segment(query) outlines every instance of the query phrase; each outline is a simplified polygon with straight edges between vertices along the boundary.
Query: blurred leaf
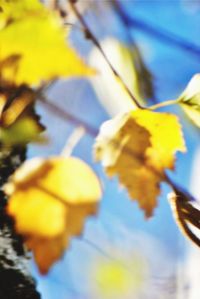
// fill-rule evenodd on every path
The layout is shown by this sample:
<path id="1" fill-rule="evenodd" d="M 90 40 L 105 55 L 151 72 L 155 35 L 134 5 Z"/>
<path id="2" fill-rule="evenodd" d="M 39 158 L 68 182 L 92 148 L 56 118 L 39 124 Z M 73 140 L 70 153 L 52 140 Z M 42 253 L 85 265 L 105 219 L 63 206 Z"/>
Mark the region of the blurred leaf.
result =
<path id="1" fill-rule="evenodd" d="M 164 172 L 166 168 L 173 169 L 176 151 L 185 151 L 184 141 L 180 125 L 176 116 L 168 113 L 159 113 L 138 109 L 125 114 L 121 115 L 103 124 L 101 128 L 100 133 L 96 140 L 95 149 L 95 156 L 97 161 L 101 161 L 105 169 L 108 176 L 118 175 L 121 183 L 126 187 L 131 198 L 138 200 L 140 207 L 144 210 L 147 217 L 151 216 L 156 204 L 156 199 L 160 192 L 160 185 L 161 181 L 165 181 L 165 174 Z"/>
<path id="2" fill-rule="evenodd" d="M 146 101 L 147 97 L 152 97 L 152 86 L 151 77 L 144 65 L 138 51 L 134 48 L 126 45 L 112 38 L 108 38 L 102 41 L 101 45 L 110 61 L 131 91 L 140 102 Z M 95 76 L 91 77 L 91 81 L 100 101 L 110 115 L 114 116 L 118 113 L 128 111 L 134 108 L 136 106 L 118 79 L 114 75 L 105 61 L 97 49 L 93 49 L 90 55 L 90 63 L 100 72 Z"/>
<path id="3" fill-rule="evenodd" d="M 200 207 L 198 202 L 185 190 L 172 182 L 173 189 L 174 191 L 168 195 L 169 202 L 173 213 L 173 215 L 178 226 L 185 236 L 187 237 L 194 243 L 199 247 L 200 247 L 199 231 L 200 229 Z"/>
<path id="4" fill-rule="evenodd" d="M 58 77 L 90 75 L 94 71 L 87 67 L 65 40 L 67 33 L 62 26 L 60 19 L 36 0 L 27 1 L 27 0 L 20 1 L 12 1 L 7 4 L 1 6 L 2 10 L 0 14 L 0 72 L 1 84 L 14 84 L 18 85 L 22 84 L 35 85 L 39 84 L 43 80 L 50 80 Z"/>
<path id="5" fill-rule="evenodd" d="M 33 117 L 36 115 L 33 111 L 33 106 L 36 96 L 33 90 L 23 86 L 21 86 L 17 88 L 15 87 L 10 89 L 6 92 L 1 94 L 2 102 L 1 112 L 0 114 L 1 126 L 3 127 L 7 127 L 14 124 L 19 118 L 25 116 L 29 116 Z"/>
<path id="6" fill-rule="evenodd" d="M 86 217 L 96 213 L 98 202 L 101 196 L 101 190 L 99 182 L 96 176 L 90 168 L 81 160 L 75 158 L 53 157 L 48 159 L 33 159 L 25 162 L 14 174 L 5 186 L 5 191 L 10 197 L 7 210 L 9 215 L 13 217 L 15 222 L 16 231 L 24 236 L 29 249 L 33 250 L 35 258 L 41 273 L 46 273 L 51 265 L 62 256 L 64 250 L 68 245 L 69 241 L 72 236 L 81 234 Z"/>
<path id="7" fill-rule="evenodd" d="M 26 144 L 32 141 L 36 141 L 39 142 L 45 141 L 45 139 L 38 135 L 43 131 L 43 128 L 35 119 L 26 117 L 16 121 L 15 123 L 10 126 L 6 128 L 0 128 L 0 142 L 4 144 L 5 145 L 9 145 L 9 146 Z"/>
<path id="8" fill-rule="evenodd" d="M 178 104 L 182 107 L 186 114 L 193 122 L 196 126 L 200 127 L 200 74 L 195 74 L 197 75 L 194 75 L 186 87 L 186 88 L 178 99 Z"/>
<path id="9" fill-rule="evenodd" d="M 47 140 L 39 135 L 44 130 L 44 126 L 40 122 L 40 117 L 36 113 L 33 107 L 36 96 L 35 92 L 27 87 L 23 86 L 6 89 L 4 92 L 0 93 L 0 142 L 5 146 L 21 145 L 33 141 L 38 141 L 42 142 Z"/>
<path id="10" fill-rule="evenodd" d="M 36 0 L 11 0 L 7 1 L 3 0 L 0 0 L 1 14 L 2 12 L 1 19 L 3 15 L 5 18 L 6 19 L 10 18 L 12 16 L 13 19 L 18 19 L 24 16 L 28 13 L 40 13 L 43 8 L 43 6 L 40 1 Z"/>
<path id="11" fill-rule="evenodd" d="M 127 269 L 125 265 L 121 262 L 114 261 L 110 261 L 108 262 L 104 262 L 97 266 L 96 273 L 92 274 L 95 275 L 96 280 L 99 285 L 99 292 L 103 297 L 104 298 L 119 298 L 131 293 L 132 290 L 133 292 L 133 285 L 135 285 L 135 281 L 133 281 L 133 276 L 129 269 Z"/>

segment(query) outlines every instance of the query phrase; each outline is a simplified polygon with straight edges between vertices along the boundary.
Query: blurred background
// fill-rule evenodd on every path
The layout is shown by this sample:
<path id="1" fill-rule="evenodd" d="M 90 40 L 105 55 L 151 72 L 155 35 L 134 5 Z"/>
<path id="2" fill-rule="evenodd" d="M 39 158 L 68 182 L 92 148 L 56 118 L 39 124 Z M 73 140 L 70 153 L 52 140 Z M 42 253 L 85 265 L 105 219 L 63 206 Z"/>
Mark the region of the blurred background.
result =
<path id="1" fill-rule="evenodd" d="M 170 188 L 163 184 L 158 206 L 153 217 L 146 221 L 143 212 L 139 210 L 137 203 L 130 200 L 125 190 L 119 187 L 117 179 L 107 180 L 101 166 L 93 162 L 92 151 L 94 137 L 85 134 L 78 145 L 73 151 L 73 155 L 80 157 L 91 165 L 101 180 L 104 192 L 98 216 L 87 220 L 82 238 L 73 240 L 63 259 L 54 265 L 47 276 L 40 276 L 34 263 L 31 263 L 32 271 L 38 283 L 38 288 L 44 299 L 94 299 L 120 298 L 139 299 L 200 299 L 199 281 L 200 277 L 200 250 L 184 238 L 175 224 L 167 199 Z M 194 74 L 200 72 L 200 0 L 78 0 L 77 5 L 92 31 L 98 39 L 113 65 L 118 71 L 134 94 L 146 105 L 178 97 Z M 132 101 L 113 76 L 102 57 L 91 41 L 86 39 L 80 29 L 80 25 L 70 10 L 67 21 L 71 29 L 70 40 L 72 44 L 88 63 L 97 69 L 97 75 L 90 79 L 74 79 L 56 82 L 48 90 L 48 98 L 69 113 L 98 129 L 104 121 L 123 111 L 134 107 Z M 188 190 L 199 199 L 200 170 L 199 130 L 192 125 L 178 108 L 172 106 L 161 110 L 177 113 L 181 119 L 188 152 L 178 155 L 175 174 L 169 173 L 175 181 Z M 38 104 L 37 108 L 42 117 L 42 121 L 46 126 L 50 142 L 44 146 L 30 145 L 29 150 L 29 157 L 55 155 L 61 152 L 68 138 L 74 129 L 73 125 L 46 110 Z M 61 5 L 65 7 L 67 2 L 61 1 Z"/>

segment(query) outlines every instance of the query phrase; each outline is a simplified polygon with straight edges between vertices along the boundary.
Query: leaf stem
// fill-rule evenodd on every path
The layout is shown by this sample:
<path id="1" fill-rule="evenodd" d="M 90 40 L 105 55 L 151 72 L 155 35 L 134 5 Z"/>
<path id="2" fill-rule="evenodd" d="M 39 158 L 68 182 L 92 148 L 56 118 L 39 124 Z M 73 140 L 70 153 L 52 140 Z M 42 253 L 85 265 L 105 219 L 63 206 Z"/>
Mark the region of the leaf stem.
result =
<path id="1" fill-rule="evenodd" d="M 81 24 L 85 33 L 86 37 L 92 41 L 96 47 L 97 47 L 107 63 L 115 77 L 117 77 L 118 78 L 128 94 L 131 98 L 137 107 L 141 109 L 145 109 L 144 108 L 139 102 L 130 90 L 120 75 L 113 66 L 105 53 L 99 42 L 95 36 L 92 32 L 82 16 L 76 6 L 74 2 L 74 0 L 69 0 L 70 5 L 72 10 Z"/>
<path id="2" fill-rule="evenodd" d="M 74 149 L 80 141 L 86 132 L 85 128 L 82 126 L 78 126 L 80 127 L 76 127 L 68 138 L 66 143 L 61 153 L 61 156 L 70 157 Z"/>
<path id="3" fill-rule="evenodd" d="M 163 107 L 174 105 L 178 103 L 178 100 L 176 99 L 171 99 L 173 100 L 169 100 L 155 104 L 148 107 L 145 109 L 152 110 L 156 110 Z"/>

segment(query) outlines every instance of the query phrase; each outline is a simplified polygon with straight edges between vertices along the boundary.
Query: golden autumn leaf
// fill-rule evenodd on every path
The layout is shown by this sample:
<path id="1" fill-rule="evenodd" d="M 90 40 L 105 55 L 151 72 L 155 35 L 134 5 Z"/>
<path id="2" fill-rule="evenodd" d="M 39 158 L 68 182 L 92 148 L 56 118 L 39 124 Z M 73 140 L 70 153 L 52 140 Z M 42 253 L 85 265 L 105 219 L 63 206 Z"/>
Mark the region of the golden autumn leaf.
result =
<path id="1" fill-rule="evenodd" d="M 151 147 L 147 149 L 146 155 L 148 159 L 150 164 L 156 169 L 161 171 L 165 168 L 174 169 L 174 154 L 178 151 L 185 151 L 185 145 L 180 125 L 177 116 L 169 113 L 163 113 L 153 112 L 145 110 L 138 110 L 130 113 L 137 123 L 144 128 L 150 133 L 151 137 L 150 136 Z"/>
<path id="2" fill-rule="evenodd" d="M 7 4 L 0 4 L 2 8 L 0 14 L 0 80 L 5 84 L 14 84 L 19 85 L 23 84 L 32 85 L 37 85 L 46 80 L 54 79 L 58 77 L 77 76 L 85 76 L 93 73 L 93 70 L 87 67 L 65 40 L 68 33 L 63 27 L 60 20 L 57 15 L 50 11 L 37 0 L 31 0 L 30 2 L 26 0 L 12 1 Z"/>
<path id="3" fill-rule="evenodd" d="M 72 236 L 81 234 L 86 217 L 95 214 L 97 210 L 98 202 L 101 196 L 101 188 L 98 179 L 89 166 L 79 159 L 75 158 L 53 157 L 45 160 L 37 158 L 25 162 L 14 174 L 5 186 L 5 192 L 9 195 L 8 214 L 14 218 L 15 222 L 16 231 L 25 237 L 26 243 L 29 249 L 33 250 L 33 252 L 41 273 L 46 273 L 51 265 L 62 255 L 65 248 L 67 247 Z"/>
<path id="4" fill-rule="evenodd" d="M 185 151 L 185 147 L 180 125 L 176 116 L 168 113 L 159 113 L 138 109 L 124 114 L 104 123 L 96 140 L 95 149 L 95 156 L 97 161 L 101 161 L 109 177 L 118 175 L 120 182 L 126 187 L 131 198 L 138 200 L 140 207 L 144 210 L 147 217 L 152 215 L 153 210 L 156 205 L 156 199 L 160 192 L 160 185 L 161 181 L 165 180 L 164 172 L 166 168 L 170 169 L 174 169 L 174 155 L 176 151 Z"/>

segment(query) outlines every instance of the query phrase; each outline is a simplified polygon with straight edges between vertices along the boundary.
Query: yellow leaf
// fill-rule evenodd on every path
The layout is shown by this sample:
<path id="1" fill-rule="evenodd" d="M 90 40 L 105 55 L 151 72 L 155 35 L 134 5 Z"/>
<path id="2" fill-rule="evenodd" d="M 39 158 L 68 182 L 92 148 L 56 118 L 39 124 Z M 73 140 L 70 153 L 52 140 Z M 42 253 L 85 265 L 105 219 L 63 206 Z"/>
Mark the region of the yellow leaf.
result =
<path id="1" fill-rule="evenodd" d="M 67 214 L 67 210 L 63 207 L 63 203 L 57 200 L 47 193 L 41 190 L 36 187 L 27 187 L 27 189 L 17 189 L 12 196 L 8 208 L 9 214 L 14 215 L 16 222 L 16 230 L 20 233 L 24 235 L 34 235 L 44 237 L 53 237 L 59 234 L 63 231 L 65 225 Z"/>
<path id="2" fill-rule="evenodd" d="M 111 176 L 118 175 L 120 181 L 127 189 L 131 198 L 137 199 L 141 208 L 144 209 L 147 217 L 152 215 L 153 210 L 156 205 L 156 199 L 160 192 L 160 182 L 165 180 L 164 171 L 166 168 L 173 169 L 174 165 L 174 155 L 176 151 L 185 151 L 184 141 L 182 135 L 181 128 L 175 115 L 164 113 L 159 113 L 138 109 L 129 113 L 121 115 L 105 123 L 102 127 L 96 141 L 95 148 L 95 152 L 96 160 L 101 161 L 108 175 Z"/>
<path id="3" fill-rule="evenodd" d="M 39 267 L 41 274 L 46 274 L 48 271 L 50 266 L 60 258 L 61 258 L 62 254 L 67 246 L 68 246 L 68 237 L 67 233 L 65 233 L 58 236 L 51 238 L 49 238 L 31 237 L 26 240 L 26 244 L 28 248 L 34 252 L 35 261 Z"/>
<path id="4" fill-rule="evenodd" d="M 174 165 L 174 155 L 177 150 L 185 152 L 185 145 L 181 130 L 181 127 L 176 116 L 172 114 L 166 113 L 161 113 L 153 112 L 145 110 L 139 111 L 141 110 L 136 110 L 131 113 L 133 118 L 135 119 L 137 123 L 147 130 L 151 135 L 150 139 L 151 143 L 151 147 L 147 151 L 146 155 L 148 158 L 151 165 L 155 168 L 162 171 L 165 168 L 173 169 Z"/>
<path id="5" fill-rule="evenodd" d="M 11 83 L 18 85 L 22 84 L 33 85 L 39 84 L 44 80 L 50 80 L 59 77 L 90 75 L 94 72 L 88 67 L 87 67 L 65 40 L 66 38 L 66 31 L 64 30 L 58 17 L 48 10 L 36 0 L 32 1 L 28 4 L 27 0 L 16 1 L 18 2 L 13 1 L 7 10 L 0 13 L 1 23 L 6 20 L 5 26 L 0 26 L 0 75 L 1 81 L 5 84 Z M 7 22 L 11 19 L 11 22 Z"/>
<path id="6" fill-rule="evenodd" d="M 21 18 L 24 14 L 34 12 L 40 12 L 43 7 L 43 6 L 40 1 L 36 0 L 11 0 L 7 1 L 3 0 L 0 0 L 1 14 L 2 12 L 1 18 L 4 16 L 8 18 L 12 16 L 14 19 Z"/>
<path id="7" fill-rule="evenodd" d="M 197 75 L 194 75 L 186 87 L 186 88 L 178 99 L 177 101 L 183 109 L 186 114 L 193 122 L 196 126 L 200 127 L 200 74 L 195 74 Z"/>
<path id="8" fill-rule="evenodd" d="M 53 157 L 45 160 L 41 159 L 33 159 L 24 163 L 14 174 L 4 188 L 6 192 L 10 197 L 7 210 L 9 215 L 13 217 L 15 221 L 15 226 L 18 233 L 23 235 L 26 239 L 27 246 L 32 249 L 41 272 L 46 273 L 51 265 L 63 254 L 64 249 L 68 244 L 71 236 L 78 235 L 82 232 L 85 219 L 87 216 L 95 214 L 97 210 L 97 205 L 101 195 L 101 190 L 99 182 L 92 170 L 85 163 L 78 159 L 74 158 Z"/>
<path id="9" fill-rule="evenodd" d="M 8 22 L 15 20 L 19 20 L 28 14 L 37 14 L 43 12 L 44 12 L 43 5 L 37 0 L 11 0 L 7 1 L 3 0 L 0 0 L 0 29 L 1 29 L 6 26 L 7 26 Z"/>

